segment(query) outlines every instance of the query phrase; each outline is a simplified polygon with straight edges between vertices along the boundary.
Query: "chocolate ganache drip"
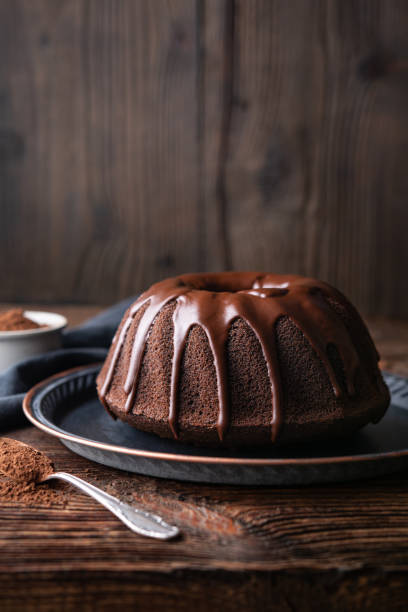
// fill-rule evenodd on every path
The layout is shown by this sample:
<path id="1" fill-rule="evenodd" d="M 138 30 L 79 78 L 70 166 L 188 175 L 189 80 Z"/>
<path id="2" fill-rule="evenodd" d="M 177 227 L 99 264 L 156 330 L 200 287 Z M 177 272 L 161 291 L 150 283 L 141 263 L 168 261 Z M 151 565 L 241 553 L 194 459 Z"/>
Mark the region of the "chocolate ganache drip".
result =
<path id="1" fill-rule="evenodd" d="M 116 364 L 135 315 L 144 308 L 135 336 L 124 389 L 127 396 L 126 411 L 131 411 L 134 403 L 140 369 L 149 332 L 156 316 L 165 305 L 175 301 L 176 305 L 173 315 L 174 339 L 168 421 L 174 437 L 178 437 L 178 410 L 177 405 L 180 371 L 183 354 L 189 332 L 193 326 L 199 325 L 206 333 L 213 356 L 216 373 L 219 405 L 217 430 L 221 441 L 229 426 L 229 403 L 227 377 L 226 343 L 231 325 L 235 319 L 243 319 L 254 332 L 261 346 L 266 363 L 271 387 L 271 433 L 273 442 L 277 438 L 283 419 L 283 401 L 276 342 L 275 326 L 279 318 L 287 317 L 299 327 L 324 364 L 335 395 L 339 398 L 343 392 L 327 353 L 328 346 L 335 346 L 342 361 L 347 393 L 353 396 L 355 374 L 359 364 L 359 359 L 348 332 L 340 318 L 324 298 L 330 297 L 341 303 L 345 303 L 345 297 L 330 285 L 314 279 L 297 276 L 266 275 L 257 273 L 226 272 L 218 274 L 188 274 L 165 280 L 154 285 L 134 303 L 123 326 L 113 340 L 114 352 L 101 391 L 101 397 L 104 402 L 111 383 Z"/>

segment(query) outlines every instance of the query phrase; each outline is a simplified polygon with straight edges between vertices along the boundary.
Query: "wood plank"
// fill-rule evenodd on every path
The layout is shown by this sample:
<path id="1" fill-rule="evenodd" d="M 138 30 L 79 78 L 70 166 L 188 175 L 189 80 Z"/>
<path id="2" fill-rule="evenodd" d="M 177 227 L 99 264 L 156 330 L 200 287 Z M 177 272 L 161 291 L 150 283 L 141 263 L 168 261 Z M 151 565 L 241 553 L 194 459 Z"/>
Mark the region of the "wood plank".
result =
<path id="1" fill-rule="evenodd" d="M 54 612 L 57 608 L 68 612 L 80 610 L 116 611 L 134 609 L 141 611 L 189 612 L 192 608 L 199 612 L 216 611 L 235 612 L 240 609 L 249 612 L 312 612 L 316 610 L 373 612 L 387 608 L 395 612 L 405 612 L 408 593 L 405 574 L 396 574 L 391 578 L 385 574 L 375 576 L 366 571 L 344 575 L 340 572 L 331 572 L 327 574 L 313 573 L 305 577 L 296 573 L 270 575 L 251 572 L 227 574 L 221 571 L 204 573 L 191 571 L 168 573 L 155 578 L 145 573 L 120 573 L 120 583 L 114 573 L 94 572 L 85 576 L 74 572 L 58 575 L 52 574 L 20 575 L 12 579 L 0 575 L 2 612 L 21 610 L 32 612 Z"/>
<path id="2" fill-rule="evenodd" d="M 0 79 L 4 102 L 1 119 L 5 132 L 21 141 L 21 153 L 17 155 L 2 157 L 1 166 L 8 190 L 2 199 L 2 221 L 0 225 L 2 248 L 1 266 L 2 294 L 3 299 L 23 299 L 35 289 L 38 299 L 50 299 L 54 293 L 54 287 L 66 283 L 66 289 L 71 285 L 70 278 L 75 272 L 78 259 L 78 250 L 85 227 L 81 230 L 81 219 L 77 219 L 78 212 L 86 208 L 83 149 L 81 135 L 83 131 L 80 69 L 81 41 L 81 6 L 79 2 L 31 2 L 19 1 L 1 3 L 0 14 L 2 55 L 3 59 Z"/>
<path id="3" fill-rule="evenodd" d="M 136 293 L 162 276 L 170 275 L 177 270 L 197 269 L 197 236 L 200 231 L 197 204 L 196 81 L 196 19 L 194 3 L 181 0 L 143 2 L 130 0 L 65 1 L 61 0 L 19 1 L 1 3 L 1 43 L 4 62 L 0 74 L 0 88 L 4 93 L 0 115 L 4 155 L 0 155 L 2 182 L 2 218 L 0 223 L 2 300 L 31 299 L 50 301 L 109 302 L 120 296 Z"/>
<path id="4" fill-rule="evenodd" d="M 94 228 L 84 257 L 85 263 L 76 293 L 86 295 L 93 269 L 99 270 L 93 284 L 96 301 L 105 300 L 114 292 L 123 296 L 140 291 L 162 276 L 170 276 L 178 269 L 194 269 L 197 265 L 197 234 L 199 230 L 197 212 L 196 78 L 196 28 L 194 4 L 176 0 L 167 3 L 126 1 L 119 4 L 110 1 L 91 3 L 86 23 L 87 41 L 86 57 L 88 92 L 88 131 L 90 192 L 88 197 L 94 213 Z"/>
<path id="5" fill-rule="evenodd" d="M 408 310 L 407 279 L 397 272 L 399 262 L 408 260 L 408 247 L 404 235 L 408 220 L 408 210 L 402 201 L 408 189 L 407 174 L 402 166 L 408 139 L 406 60 L 407 54 L 407 6 L 399 1 L 348 2 L 336 1 L 327 3 L 256 0 L 249 2 L 236 0 L 235 5 L 234 53 L 229 148 L 226 168 L 228 237 L 234 267 L 274 269 L 279 272 L 293 271 L 322 277 L 342 289 L 367 313 L 405 315 Z"/>
<path id="6" fill-rule="evenodd" d="M 406 193 L 408 186 L 407 174 L 402 167 L 402 152 L 408 145 L 408 118 L 405 110 L 408 102 L 408 88 L 404 73 L 407 67 L 403 62 L 408 52 L 406 3 L 397 2 L 362 2 L 355 6 L 342 2 L 328 4 L 324 19 L 322 49 L 325 65 L 323 115 L 328 121 L 322 121 L 320 135 L 320 180 L 317 189 L 319 203 L 315 252 L 318 275 L 331 280 L 353 298 L 365 311 L 405 316 L 408 309 L 408 285 L 398 272 L 399 262 L 408 260 L 407 244 L 402 232 L 396 231 L 396 224 L 407 225 L 408 209 L 402 204 L 401 193 Z"/>
<path id="7" fill-rule="evenodd" d="M 316 101 L 321 85 L 321 61 L 316 50 L 318 46 L 319 6 L 313 2 L 270 2 L 266 0 L 256 0 L 252 2 L 234 2 L 233 31 L 232 95 L 228 159 L 226 163 L 227 217 L 231 257 L 235 267 L 269 269 L 279 272 L 307 272 L 304 246 L 304 227 L 306 211 L 310 204 L 313 161 L 316 149 L 315 136 L 319 122 L 320 109 Z"/>
<path id="8" fill-rule="evenodd" d="M 225 215 L 224 163 L 229 111 L 228 92 L 230 87 L 231 61 L 230 45 L 232 0 L 206 0 L 197 4 L 199 46 L 198 99 L 200 106 L 198 110 L 199 118 L 200 158 L 200 198 L 204 231 L 201 270 L 221 271 L 232 267 L 229 250 L 227 219 Z"/>

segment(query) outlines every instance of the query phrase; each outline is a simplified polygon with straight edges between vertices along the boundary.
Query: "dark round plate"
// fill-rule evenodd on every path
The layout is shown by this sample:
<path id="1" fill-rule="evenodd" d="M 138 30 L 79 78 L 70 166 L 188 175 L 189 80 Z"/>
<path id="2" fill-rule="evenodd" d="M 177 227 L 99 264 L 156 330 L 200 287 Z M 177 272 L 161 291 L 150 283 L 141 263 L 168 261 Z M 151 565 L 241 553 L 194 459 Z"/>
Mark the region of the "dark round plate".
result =
<path id="1" fill-rule="evenodd" d="M 123 470 L 159 477 L 201 482 L 250 485 L 293 485 L 350 480 L 389 473 L 408 466 L 408 380 L 387 374 L 383 375 L 392 392 L 392 404 L 380 424 L 367 426 L 351 437 L 324 444 L 300 445 L 291 448 L 277 449 L 266 447 L 240 451 L 200 448 L 165 439 L 139 431 L 120 421 L 113 420 L 102 407 L 96 395 L 95 380 L 101 364 L 78 368 L 59 374 L 36 385 L 24 398 L 24 412 L 32 423 L 48 433 L 57 437 L 74 452 L 94 461 Z"/>

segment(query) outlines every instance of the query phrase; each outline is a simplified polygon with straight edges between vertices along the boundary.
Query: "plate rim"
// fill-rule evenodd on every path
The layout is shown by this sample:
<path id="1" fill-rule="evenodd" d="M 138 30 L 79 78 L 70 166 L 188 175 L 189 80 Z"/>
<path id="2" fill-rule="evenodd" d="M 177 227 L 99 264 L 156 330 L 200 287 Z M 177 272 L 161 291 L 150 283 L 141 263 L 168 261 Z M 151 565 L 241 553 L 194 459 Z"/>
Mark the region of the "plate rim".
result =
<path id="1" fill-rule="evenodd" d="M 101 450 L 123 454 L 141 458 L 186 463 L 241 466 L 268 467 L 305 466 L 310 467 L 320 465 L 345 464 L 353 464 L 357 462 L 366 462 L 399 459 L 408 456 L 408 448 L 395 451 L 331 457 L 293 458 L 263 458 L 219 457 L 200 455 L 179 455 L 172 453 L 135 449 L 102 442 L 60 431 L 42 422 L 34 415 L 32 406 L 35 395 L 55 381 L 88 370 L 92 371 L 97 367 L 101 367 L 103 362 L 94 362 L 94 363 L 78 366 L 57 373 L 41 381 L 35 385 L 25 394 L 22 405 L 24 414 L 33 425 L 54 437 Z"/>

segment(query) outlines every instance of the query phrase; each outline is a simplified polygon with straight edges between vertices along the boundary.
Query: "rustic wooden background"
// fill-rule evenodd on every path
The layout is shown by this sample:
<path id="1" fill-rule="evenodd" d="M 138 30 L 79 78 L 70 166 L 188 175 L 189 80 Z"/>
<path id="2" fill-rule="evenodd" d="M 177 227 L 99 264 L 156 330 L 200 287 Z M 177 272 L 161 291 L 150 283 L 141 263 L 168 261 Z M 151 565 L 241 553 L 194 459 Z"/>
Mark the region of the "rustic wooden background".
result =
<path id="1" fill-rule="evenodd" d="M 107 303 L 138 291 L 162 277 L 186 271 L 250 268 L 316 275 L 342 288 L 366 314 L 408 315 L 408 168 L 408 3 L 404 0 L 48 0 L 0 0 L 0 301 L 24 300 Z"/>

